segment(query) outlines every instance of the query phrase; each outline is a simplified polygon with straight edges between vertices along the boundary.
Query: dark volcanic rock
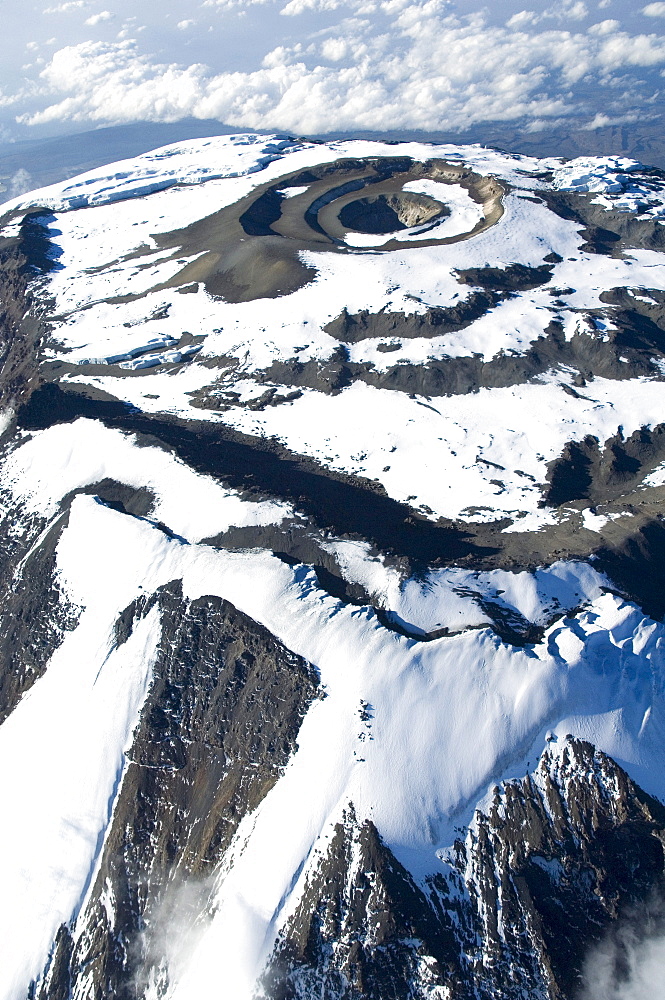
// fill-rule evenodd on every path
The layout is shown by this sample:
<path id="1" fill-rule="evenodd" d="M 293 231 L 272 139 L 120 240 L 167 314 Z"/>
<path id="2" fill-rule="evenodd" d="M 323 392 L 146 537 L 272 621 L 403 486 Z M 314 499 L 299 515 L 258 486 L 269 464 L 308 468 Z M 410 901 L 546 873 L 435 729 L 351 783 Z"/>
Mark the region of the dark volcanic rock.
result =
<path id="1" fill-rule="evenodd" d="M 41 221 L 43 213 L 37 212 L 27 214 L 16 239 L 0 241 L 0 412 L 7 407 L 14 407 L 26 399 L 37 381 L 37 352 L 46 331 L 44 318 L 50 303 L 39 302 L 30 286 L 31 279 L 50 270 L 54 265 L 51 255 L 50 242 Z"/>
<path id="2" fill-rule="evenodd" d="M 662 885 L 664 866 L 665 808 L 640 790 L 612 760 L 585 742 L 569 739 L 561 749 L 546 749 L 535 774 L 497 786 L 487 813 L 478 811 L 464 842 L 458 841 L 441 873 L 418 885 L 390 851 L 370 822 L 358 825 L 350 808 L 308 881 L 299 907 L 282 929 L 263 980 L 263 991 L 268 1000 L 307 1000 L 315 995 L 331 1000 L 417 1000 L 453 997 L 463 1000 L 574 1000 L 587 951 L 624 908 L 646 898 L 654 886 Z"/>
<path id="3" fill-rule="evenodd" d="M 345 310 L 323 329 L 333 337 L 344 343 L 356 343 L 364 340 L 385 337 L 397 337 L 409 339 L 423 337 L 433 337 L 465 328 L 496 305 L 504 296 L 492 291 L 478 291 L 472 293 L 455 306 L 429 308 L 423 313 L 408 314 L 385 311 L 374 313 L 364 310 L 356 314 L 350 314 Z"/>
<path id="4" fill-rule="evenodd" d="M 665 247 L 665 229 L 656 218 L 638 219 L 634 213 L 607 209 L 594 203 L 596 195 L 567 191 L 544 191 L 542 195 L 549 209 L 565 219 L 577 222 L 581 225 L 581 234 L 587 241 L 581 248 L 590 252 L 612 255 L 619 254 L 626 248 L 638 248 L 661 250 Z M 652 170 L 652 174 L 662 177 L 662 171 Z"/>
<path id="5" fill-rule="evenodd" d="M 69 989 L 92 1000 L 133 1000 L 143 994 L 146 978 L 163 959 L 160 942 L 150 935 L 166 896 L 187 880 L 204 898 L 206 877 L 220 860 L 242 818 L 260 803 L 293 753 L 302 717 L 318 693 L 316 673 L 308 663 L 289 651 L 268 632 L 221 598 L 203 597 L 190 603 L 184 602 L 179 584 L 172 584 L 130 607 L 117 631 L 119 642 L 126 638 L 129 621 L 142 617 L 158 602 L 162 613 L 163 634 L 152 683 L 129 754 L 129 763 L 88 903 L 78 922 L 74 946 L 66 929 L 59 933 L 45 975 L 35 994 L 40 1000 L 60 1000 Z"/>
<path id="6" fill-rule="evenodd" d="M 264 995 L 272 1000 L 308 1000 L 315 995 L 337 1000 L 399 1000 L 429 995 L 422 989 L 449 980 L 457 956 L 453 933 L 442 933 L 442 921 L 425 894 L 382 841 L 371 821 L 358 826 L 350 808 L 344 822 L 337 826 L 328 851 L 305 889 L 299 907 L 281 935 L 263 982 Z"/>
<path id="7" fill-rule="evenodd" d="M 373 234 L 386 234 L 412 227 L 417 227 L 449 214 L 449 210 L 443 205 L 424 195 L 411 194 L 407 192 L 397 192 L 390 195 L 369 196 L 346 203 L 339 213 L 338 217 L 343 226 L 358 232 Z"/>
<path id="8" fill-rule="evenodd" d="M 519 291 L 530 290 L 545 284 L 551 280 L 553 267 L 550 263 L 537 267 L 530 267 L 518 264 L 511 264 L 505 268 L 488 266 L 481 268 L 474 268 L 458 271 L 458 277 L 462 283 L 496 291 Z"/>
<path id="9" fill-rule="evenodd" d="M 471 550 L 466 529 L 436 523 L 415 515 L 411 508 L 388 497 L 381 486 L 368 480 L 337 474 L 320 466 L 312 459 L 291 452 L 270 439 L 249 437 L 219 424 L 158 418 L 137 412 L 117 401 L 92 399 L 77 393 L 65 392 L 57 384 L 49 383 L 37 390 L 17 414 L 19 427 L 37 429 L 85 415 L 102 420 L 106 425 L 139 434 L 173 451 L 191 467 L 255 498 L 280 497 L 291 501 L 319 527 L 338 536 L 346 534 L 373 542 L 382 551 L 392 551 L 422 563 L 442 558 L 461 558 Z"/>
<path id="10" fill-rule="evenodd" d="M 73 606 L 59 586 L 56 571 L 56 547 L 66 523 L 66 514 L 56 519 L 50 527 L 37 522 L 18 539 L 13 539 L 8 526 L 20 518 L 20 512 L 10 509 L 2 524 L 0 534 L 0 599 L 3 610 L 3 629 L 0 638 L 0 724 L 8 716 L 36 680 L 45 672 L 48 661 L 61 643 L 65 632 L 74 628 L 78 620 L 78 609 Z M 35 545 L 43 528 L 46 532 L 39 544 Z"/>
<path id="11" fill-rule="evenodd" d="M 602 449 L 597 438 L 589 435 L 580 441 L 569 442 L 560 457 L 550 464 L 548 478 L 550 485 L 545 497 L 545 502 L 555 507 L 576 500 L 587 499 L 595 503 L 605 502 L 621 496 L 638 486 L 647 474 L 665 460 L 665 424 L 660 424 L 652 428 L 642 427 L 625 439 L 621 430 L 611 438 L 604 442 Z"/>
<path id="12" fill-rule="evenodd" d="M 479 355 L 431 360 L 423 364 L 402 362 L 379 372 L 371 364 L 350 362 L 343 344 L 324 362 L 292 360 L 274 363 L 262 374 L 265 379 L 289 386 L 302 386 L 333 394 L 340 392 L 355 380 L 379 387 L 431 397 L 471 393 L 480 388 L 506 387 L 525 383 L 550 370 L 561 368 L 576 370 L 580 384 L 595 377 L 620 380 L 644 376 L 662 378 L 663 374 L 657 363 L 665 354 L 665 337 L 650 319 L 639 317 L 615 330 L 596 330 L 593 319 L 587 318 L 586 328 L 567 339 L 560 322 L 554 318 L 543 333 L 523 352 L 500 353 L 488 361 Z M 341 339 L 348 333 L 350 343 L 369 337 L 433 337 L 459 327 L 444 317 L 455 310 L 430 310 L 422 315 L 381 313 L 339 317 L 326 329 Z M 460 316 L 468 309 L 473 311 L 487 293 L 481 292 L 474 300 L 459 304 Z M 472 319 L 465 320 L 459 324 L 465 327 Z"/>
<path id="13" fill-rule="evenodd" d="M 621 592 L 640 606 L 645 613 L 657 620 L 665 619 L 665 520 L 660 515 L 615 545 L 604 544 L 595 554 L 595 564 L 598 569 L 606 573 Z"/>

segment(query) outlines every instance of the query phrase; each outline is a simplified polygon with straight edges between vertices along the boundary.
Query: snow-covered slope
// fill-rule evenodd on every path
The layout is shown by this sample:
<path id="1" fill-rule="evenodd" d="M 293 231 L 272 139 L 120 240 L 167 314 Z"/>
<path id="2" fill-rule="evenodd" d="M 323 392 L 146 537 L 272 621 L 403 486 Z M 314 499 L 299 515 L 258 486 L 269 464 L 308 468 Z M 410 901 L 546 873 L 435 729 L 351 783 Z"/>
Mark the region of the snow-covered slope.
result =
<path id="1" fill-rule="evenodd" d="M 665 793 L 663 530 L 665 319 L 665 182 L 657 172 L 618 158 L 564 162 L 513 156 L 481 148 L 364 142 L 309 143 L 282 137 L 234 136 L 183 143 L 33 193 L 5 206 L 1 248 L 2 384 L 3 640 L 0 644 L 0 771 L 8 813 L 2 828 L 1 1000 L 121 997 L 410 998 L 568 996 L 589 942 L 580 929 L 573 967 L 562 961 L 565 935 L 538 883 L 538 872 L 566 871 L 556 897 L 576 921 L 589 899 L 569 886 L 572 871 L 599 905 L 590 939 L 653 887 L 664 870 L 662 840 Z M 609 872 L 629 836 L 637 837 L 632 880 Z"/>

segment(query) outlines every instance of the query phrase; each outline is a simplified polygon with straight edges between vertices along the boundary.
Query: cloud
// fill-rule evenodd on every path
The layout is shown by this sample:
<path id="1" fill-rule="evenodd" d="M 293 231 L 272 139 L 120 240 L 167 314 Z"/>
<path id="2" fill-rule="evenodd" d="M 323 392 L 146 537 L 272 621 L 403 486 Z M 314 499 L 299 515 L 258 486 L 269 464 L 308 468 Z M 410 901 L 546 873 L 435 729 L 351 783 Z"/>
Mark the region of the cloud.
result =
<path id="1" fill-rule="evenodd" d="M 48 14 L 59 13 L 65 13 L 88 6 L 88 0 L 67 0 L 67 1 L 53 7 L 45 8 L 44 13 Z"/>
<path id="2" fill-rule="evenodd" d="M 337 10 L 345 4 L 345 0 L 291 0 L 281 9 L 280 14 L 287 16 L 297 16 L 307 11 L 325 12 Z"/>
<path id="3" fill-rule="evenodd" d="M 665 2 L 654 2 L 643 7 L 641 12 L 645 15 L 651 17 L 665 17 Z"/>
<path id="4" fill-rule="evenodd" d="M 221 11 L 240 10 L 244 11 L 251 7 L 268 4 L 273 2 L 273 0 L 203 0 L 202 8 L 216 8 Z"/>
<path id="5" fill-rule="evenodd" d="M 643 74 L 665 67 L 665 35 L 629 33 L 613 18 L 583 27 L 580 19 L 589 7 L 577 1 L 518 13 L 504 25 L 492 23 L 486 8 L 463 16 L 446 0 L 275 0 L 271 7 L 272 26 L 277 12 L 294 19 L 303 14 L 317 17 L 316 29 L 298 33 L 297 27 L 269 49 L 255 46 L 256 67 L 218 72 L 200 62 L 189 65 L 155 59 L 138 45 L 135 27 L 112 43 L 88 41 L 56 50 L 26 98 L 40 109 L 23 114 L 20 120 L 36 125 L 59 121 L 118 122 L 137 120 L 173 121 L 186 116 L 216 119 L 232 126 L 293 131 L 303 134 L 343 130 L 461 130 L 482 122 L 501 121 L 545 122 L 572 115 L 585 115 L 595 128 L 599 113 L 615 122 L 642 109 L 655 90 L 644 87 Z M 222 17 L 237 0 L 213 0 Z M 177 27 L 191 26 L 188 18 Z M 251 10 L 246 1 L 239 10 Z"/>
<path id="6" fill-rule="evenodd" d="M 616 126 L 631 123 L 641 118 L 644 119 L 645 115 L 639 115 L 635 113 L 629 113 L 621 116 L 613 117 L 601 112 L 596 114 L 594 118 L 585 125 L 581 126 L 582 130 L 588 131 L 611 126 Z"/>
<path id="7" fill-rule="evenodd" d="M 515 14 L 506 22 L 508 26 L 518 27 L 530 24 L 537 24 L 549 20 L 556 20 L 560 22 L 571 21 L 580 21 L 586 19 L 589 15 L 588 6 L 581 0 L 565 0 L 567 1 L 545 9 L 539 13 L 533 10 L 524 10 Z"/>
<path id="8" fill-rule="evenodd" d="M 89 26 L 95 26 L 100 23 L 114 19 L 115 15 L 111 12 L 105 10 L 86 19 L 85 24 Z"/>
<path id="9" fill-rule="evenodd" d="M 196 24 L 196 21 L 192 19 L 187 19 L 177 22 L 176 27 L 180 30 L 186 30 L 192 26 Z"/>
<path id="10" fill-rule="evenodd" d="M 665 980 L 665 908 L 663 899 L 655 894 L 648 902 L 626 915 L 600 945 L 593 949 L 586 961 L 583 977 L 582 1000 L 645 1000 L 645 998 L 662 996 L 662 985 Z"/>
<path id="11" fill-rule="evenodd" d="M 7 193 L 6 200 L 10 200 L 31 190 L 34 186 L 31 175 L 26 169 L 21 167 L 13 175 L 9 181 L 7 188 Z"/>

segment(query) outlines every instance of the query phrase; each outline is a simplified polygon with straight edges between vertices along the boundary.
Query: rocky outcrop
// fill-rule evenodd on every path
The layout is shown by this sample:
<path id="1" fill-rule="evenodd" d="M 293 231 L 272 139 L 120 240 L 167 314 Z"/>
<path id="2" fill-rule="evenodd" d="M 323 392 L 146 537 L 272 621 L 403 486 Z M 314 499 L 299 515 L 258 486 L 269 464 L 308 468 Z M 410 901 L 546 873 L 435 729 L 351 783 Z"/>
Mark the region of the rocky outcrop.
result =
<path id="1" fill-rule="evenodd" d="M 0 524 L 0 600 L 3 611 L 3 627 L 0 636 L 0 724 L 12 712 L 22 697 L 45 671 L 49 660 L 61 643 L 65 633 L 77 624 L 79 612 L 59 586 L 56 569 L 56 547 L 67 519 L 66 513 L 56 518 L 51 525 L 44 525 L 39 519 L 33 524 L 20 512 L 10 506 Z M 16 524 L 22 524 L 22 532 L 16 530 Z"/>
<path id="2" fill-rule="evenodd" d="M 133 624 L 158 603 L 161 608 L 163 635 L 150 690 L 128 754 L 129 761 L 93 886 L 80 917 L 58 934 L 43 980 L 33 988 L 38 1000 L 59 1000 L 72 994 L 92 1000 L 132 1000 L 141 995 L 148 980 L 163 977 L 160 929 L 164 915 L 185 884 L 201 905 L 205 900 L 207 880 L 222 858 L 241 819 L 258 805 L 280 774 L 294 750 L 302 717 L 317 693 L 317 678 L 311 666 L 288 650 L 267 631 L 219 597 L 203 597 L 190 603 L 185 601 L 176 582 L 127 608 L 117 623 L 117 642 L 125 641 Z"/>
<path id="3" fill-rule="evenodd" d="M 626 438 L 621 429 L 601 445 L 596 437 L 587 436 L 580 441 L 569 442 L 559 457 L 550 464 L 548 475 L 549 486 L 543 501 L 549 505 L 557 506 L 576 500 L 586 499 L 595 504 L 609 501 L 622 496 L 639 486 L 647 474 L 658 466 L 665 458 L 665 425 L 659 424 L 652 428 L 642 427 Z"/>
<path id="4" fill-rule="evenodd" d="M 629 212 L 608 209 L 597 203 L 597 198 L 592 194 L 561 190 L 541 192 L 549 209 L 565 219 L 579 223 L 581 236 L 587 241 L 580 247 L 587 252 L 619 256 L 624 249 L 635 248 L 662 250 L 665 245 L 665 230 L 657 218 L 640 218 Z M 662 171 L 653 168 L 642 173 L 643 181 L 650 175 L 661 183 Z"/>
<path id="5" fill-rule="evenodd" d="M 38 210 L 26 214 L 21 224 L 18 237 L 0 241 L 0 413 L 8 407 L 14 408 L 27 398 L 37 382 L 37 351 L 47 328 L 46 318 L 51 303 L 36 296 L 31 279 L 47 273 L 57 265 L 51 245 L 42 222 L 44 211 Z"/>
<path id="6" fill-rule="evenodd" d="M 336 828 L 325 857 L 316 858 L 298 907 L 282 930 L 263 979 L 262 995 L 271 1000 L 304 1000 L 317 994 L 331 1000 L 420 1000 L 452 997 L 479 1000 L 573 1000 L 587 951 L 624 908 L 646 897 L 664 878 L 665 808 L 640 790 L 614 761 L 587 743 L 569 738 L 560 746 L 553 742 L 545 751 L 534 774 L 496 786 L 486 807 L 477 811 L 466 835 L 442 859 L 441 873 L 418 883 L 396 859 L 371 822 L 358 823 L 351 807 Z"/>

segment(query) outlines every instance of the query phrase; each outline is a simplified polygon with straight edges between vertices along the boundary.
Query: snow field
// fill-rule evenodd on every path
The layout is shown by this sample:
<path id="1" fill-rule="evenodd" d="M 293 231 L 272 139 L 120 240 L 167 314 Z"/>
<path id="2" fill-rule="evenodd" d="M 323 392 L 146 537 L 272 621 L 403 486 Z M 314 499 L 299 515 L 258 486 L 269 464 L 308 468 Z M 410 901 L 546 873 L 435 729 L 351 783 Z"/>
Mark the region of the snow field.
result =
<path id="1" fill-rule="evenodd" d="M 557 623 L 538 646 L 520 651 L 504 645 L 486 629 L 420 645 L 381 628 L 373 612 L 343 605 L 318 589 L 315 575 L 304 566 L 293 569 L 264 552 L 229 553 L 170 539 L 146 521 L 117 513 L 87 496 L 78 496 L 57 551 L 61 585 L 84 611 L 78 628 L 67 636 L 45 673 L 0 730 L 0 753 L 13 763 L 3 770 L 6 800 L 16 804 L 0 838 L 15 871 L 10 895 L 23 899 L 7 930 L 15 958 L 8 1000 L 40 968 L 56 926 L 81 905 L 123 770 L 123 755 L 144 696 L 160 628 L 155 614 L 141 623 L 128 643 L 114 650 L 111 630 L 116 617 L 139 593 L 150 593 L 171 579 L 182 579 L 187 600 L 211 593 L 225 597 L 318 667 L 326 697 L 312 706 L 299 735 L 299 749 L 280 780 L 253 816 L 243 822 L 227 878 L 220 881 L 216 913 L 173 997 L 192 997 L 209 962 L 226 961 L 238 1000 L 245 996 L 290 905 L 294 905 L 313 848 L 352 800 L 360 818 L 371 817 L 393 850 L 418 874 L 437 868 L 436 851 L 450 839 L 450 823 L 474 802 L 497 771 L 522 757 L 544 727 L 581 734 L 640 770 L 646 789 L 661 795 L 663 629 L 611 595 L 599 595 L 600 580 L 589 568 L 561 565 L 533 581 L 489 573 L 475 584 L 536 616 L 545 614 L 554 601 L 580 595 L 593 603 L 574 623 Z M 57 503 L 47 484 L 55 480 L 63 488 L 113 472 L 112 446 L 127 463 L 126 439 L 85 420 L 39 433 L 14 453 L 12 483 L 45 512 Z M 137 449 L 147 482 L 165 477 L 153 449 Z M 86 468 L 76 454 L 87 449 L 99 453 L 102 440 L 108 456 L 102 469 Z M 454 573 L 429 580 L 432 590 L 470 583 Z M 402 610 L 420 605 L 415 582 L 405 586 Z M 182 508 L 173 500 L 170 525 L 185 527 Z M 65 476 L 43 465 L 48 453 L 58 456 Z M 427 612 L 436 614 L 445 600 L 440 592 Z M 40 878 L 34 879 L 34 856 L 41 858 Z M 369 706 L 370 723 L 361 720 L 362 704 Z M 47 916 L 33 927 L 36 912 Z M 169 458 L 169 477 L 178 463 Z"/>
<path id="2" fill-rule="evenodd" d="M 156 502 L 148 517 L 166 524 L 175 534 L 195 542 L 236 526 L 278 523 L 293 512 L 288 504 L 275 502 L 246 502 L 210 478 L 198 474 L 166 451 L 153 447 L 138 447 L 134 436 L 106 428 L 99 422 L 81 418 L 70 424 L 60 424 L 33 434 L 6 459 L 4 484 L 30 511 L 50 519 L 57 513 L 61 498 L 72 491 L 109 478 L 138 489 L 146 488 L 155 494 Z"/>
<path id="3" fill-rule="evenodd" d="M 660 793 L 662 742 L 663 629 L 611 595 L 601 595 L 575 623 L 554 625 L 541 645 L 521 651 L 504 645 L 486 629 L 421 645 L 384 630 L 370 611 L 344 606 L 316 588 L 314 575 L 303 568 L 292 569 L 266 553 L 228 553 L 172 541 L 146 523 L 117 514 L 87 497 L 77 497 L 58 554 L 63 580 L 83 604 L 99 585 L 98 566 L 122 566 L 122 580 L 111 577 L 116 613 L 142 588 L 147 594 L 173 578 L 182 578 L 187 600 L 212 592 L 228 599 L 316 665 L 327 697 L 313 705 L 298 736 L 299 749 L 277 784 L 238 833 L 237 853 L 217 896 L 215 916 L 173 996 L 192 998 L 210 963 L 224 963 L 239 1000 L 260 967 L 281 918 L 297 895 L 301 868 L 322 833 L 338 818 L 340 809 L 353 800 L 360 819 L 371 817 L 392 849 L 420 874 L 439 865 L 435 852 L 450 840 L 450 822 L 474 803 L 497 772 L 522 756 L 545 726 L 592 737 L 599 747 L 647 770 L 647 790 Z M 361 720 L 362 703 L 369 705 L 370 725 Z"/>
<path id="4" fill-rule="evenodd" d="M 611 583 L 585 562 L 559 561 L 546 568 L 530 572 L 511 572 L 500 570 L 477 572 L 452 567 L 430 571 L 421 577 L 403 579 L 396 569 L 389 567 L 381 556 L 372 556 L 366 543 L 342 540 L 326 542 L 323 547 L 334 555 L 346 580 L 363 586 L 372 597 L 376 605 L 389 610 L 408 627 L 425 633 L 444 628 L 455 631 L 491 624 L 475 598 L 490 600 L 502 607 L 517 613 L 534 624 L 545 625 L 552 616 L 596 600 Z"/>
<path id="5" fill-rule="evenodd" d="M 298 400 L 258 412 L 234 408 L 223 415 L 224 422 L 248 434 L 275 436 L 293 451 L 310 456 L 333 469 L 379 481 L 392 498 L 451 519 L 484 520 L 530 515 L 533 523 L 549 524 L 552 513 L 539 508 L 549 462 L 559 456 L 566 442 L 593 434 L 603 443 L 622 425 L 626 436 L 642 426 L 655 425 L 662 420 L 662 383 L 643 380 L 619 382 L 597 378 L 584 389 L 586 398 L 570 396 L 560 385 L 568 380 L 552 375 L 534 383 L 495 389 L 481 389 L 471 394 L 425 400 L 395 391 L 386 391 L 358 382 L 333 396 L 306 389 Z"/>

